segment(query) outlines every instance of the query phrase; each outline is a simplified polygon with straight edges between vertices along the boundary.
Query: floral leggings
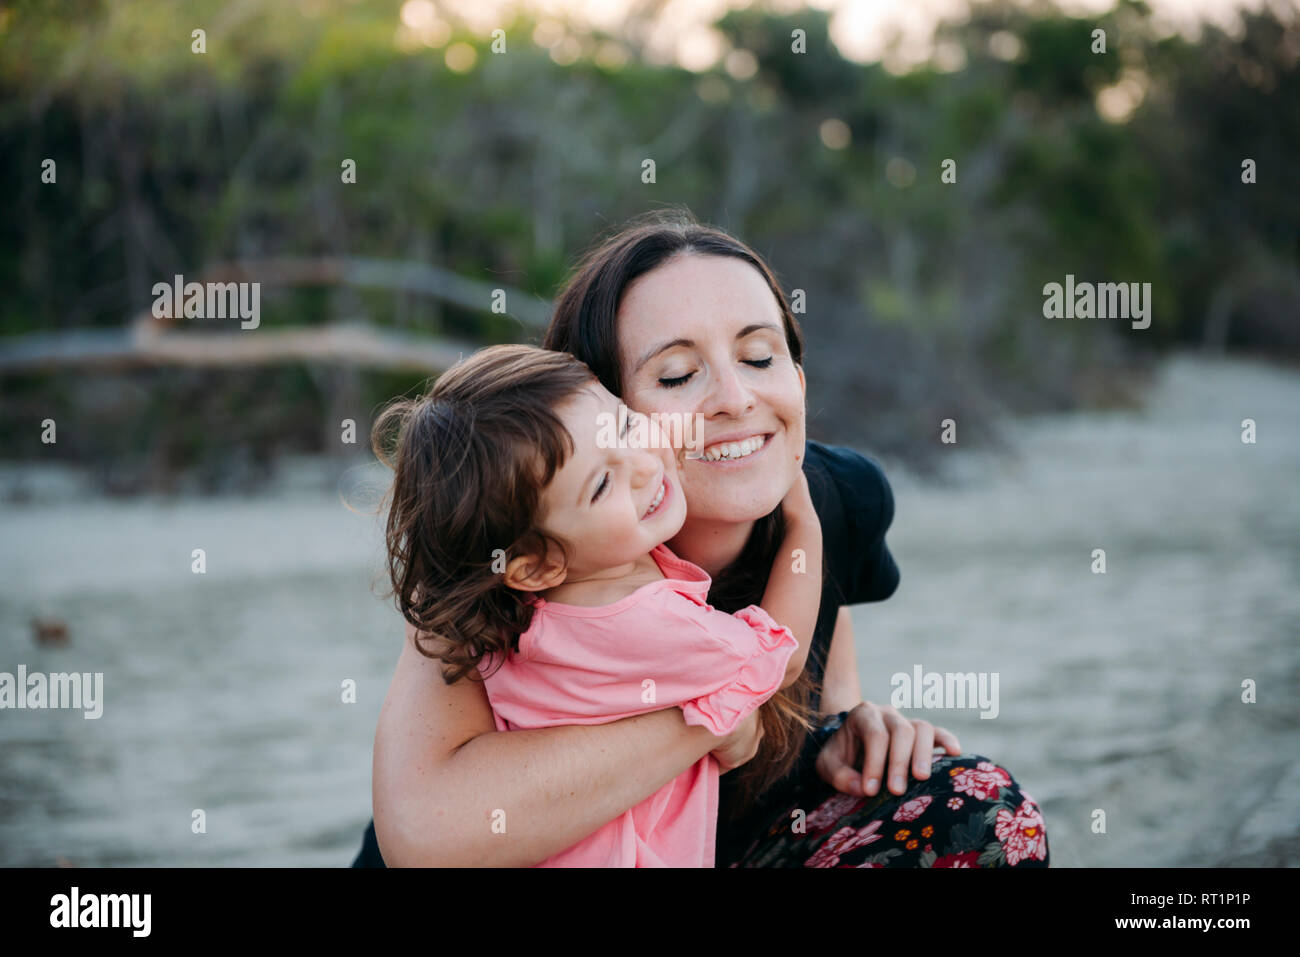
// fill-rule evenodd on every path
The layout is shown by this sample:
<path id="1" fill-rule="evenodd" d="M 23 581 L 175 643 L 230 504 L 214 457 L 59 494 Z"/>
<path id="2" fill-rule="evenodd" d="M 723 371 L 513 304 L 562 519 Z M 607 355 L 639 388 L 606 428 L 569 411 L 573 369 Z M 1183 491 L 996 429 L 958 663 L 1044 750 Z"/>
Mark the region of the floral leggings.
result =
<path id="1" fill-rule="evenodd" d="M 764 835 L 760 835 L 730 867 L 1048 867 L 1049 853 L 1043 818 L 1035 801 L 1018 786 L 1008 771 L 979 754 L 937 755 L 933 759 L 930 777 L 923 781 L 909 778 L 909 788 L 900 796 L 883 788 L 872 798 L 840 793 L 814 774 L 805 774 Z"/>

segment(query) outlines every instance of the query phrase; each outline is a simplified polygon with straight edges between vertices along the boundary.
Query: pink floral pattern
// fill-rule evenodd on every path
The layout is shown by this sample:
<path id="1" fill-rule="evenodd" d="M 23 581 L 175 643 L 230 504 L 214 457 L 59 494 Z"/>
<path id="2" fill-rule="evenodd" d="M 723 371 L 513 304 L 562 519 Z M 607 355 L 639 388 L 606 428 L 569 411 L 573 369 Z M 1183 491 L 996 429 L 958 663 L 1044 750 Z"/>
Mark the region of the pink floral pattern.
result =
<path id="1" fill-rule="evenodd" d="M 995 827 L 995 833 L 1005 852 L 1007 863 L 1013 866 L 1023 860 L 1033 859 L 1045 860 L 1047 851 L 1044 822 L 1038 807 L 1027 797 L 1013 813 L 1003 808 L 998 809 Z"/>
<path id="2" fill-rule="evenodd" d="M 933 796 L 924 795 L 907 802 L 899 807 L 891 819 L 895 821 L 912 821 L 921 816 L 933 800 Z"/>
<path id="3" fill-rule="evenodd" d="M 1050 853 L 1043 816 L 1036 801 L 1004 769 L 980 755 L 935 755 L 931 776 L 923 781 L 912 779 L 902 796 L 883 789 L 871 798 L 842 794 L 823 782 L 801 782 L 784 802 L 769 802 L 771 829 L 755 838 L 740 858 L 719 866 L 841 868 L 916 867 L 962 868 L 1048 866 Z M 793 810 L 812 808 L 806 818 L 806 828 L 796 832 L 790 825 Z"/>
<path id="4" fill-rule="evenodd" d="M 997 797 L 1001 789 L 1013 785 L 1010 776 L 1002 769 L 987 761 L 981 761 L 973 768 L 965 768 L 952 776 L 953 791 L 968 794 L 981 802 Z"/>
<path id="5" fill-rule="evenodd" d="M 881 840 L 882 836 L 876 833 L 883 823 L 877 820 L 862 828 L 844 827 L 832 834 L 805 863 L 804 867 L 835 867 L 840 862 L 840 856 L 856 848 Z"/>
<path id="6" fill-rule="evenodd" d="M 837 792 L 808 814 L 805 822 L 808 832 L 815 835 L 825 833 L 833 828 L 840 819 L 854 813 L 866 802 L 866 798 Z"/>

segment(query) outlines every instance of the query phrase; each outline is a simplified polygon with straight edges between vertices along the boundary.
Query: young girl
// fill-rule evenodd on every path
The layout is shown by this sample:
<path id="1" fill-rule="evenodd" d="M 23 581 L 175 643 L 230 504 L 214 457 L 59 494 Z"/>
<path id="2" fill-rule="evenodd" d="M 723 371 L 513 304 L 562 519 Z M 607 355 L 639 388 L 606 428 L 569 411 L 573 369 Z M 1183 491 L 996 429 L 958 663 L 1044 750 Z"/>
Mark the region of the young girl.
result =
<path id="1" fill-rule="evenodd" d="M 669 447 L 627 448 L 629 434 L 647 435 L 635 413 L 620 417 L 618 401 L 577 358 L 526 346 L 496 346 L 481 351 L 442 375 L 425 398 L 390 405 L 375 425 L 375 448 L 395 470 L 387 529 L 389 567 L 399 608 L 420 633 L 419 651 L 442 662 L 448 683 L 475 672 L 482 675 L 499 730 L 602 723 L 675 705 L 687 721 L 724 737 L 759 706 L 800 678 L 810 645 L 821 592 L 822 533 L 804 480 L 782 502 L 786 531 L 760 607 L 752 605 L 729 616 L 706 603 L 711 579 L 702 569 L 677 557 L 663 544 L 681 529 L 686 513 L 675 451 Z M 709 754 L 658 792 L 539 866 L 713 866 L 720 768 Z M 757 453 L 753 439 L 742 445 L 722 441 L 702 450 L 708 458 Z M 509 839 L 509 809 L 484 806 L 484 823 Z M 784 719 L 809 724 L 797 697 L 783 711 Z M 395 459 L 383 455 L 382 436 L 397 428 Z M 609 442 L 608 422 L 624 423 L 618 442 Z"/>

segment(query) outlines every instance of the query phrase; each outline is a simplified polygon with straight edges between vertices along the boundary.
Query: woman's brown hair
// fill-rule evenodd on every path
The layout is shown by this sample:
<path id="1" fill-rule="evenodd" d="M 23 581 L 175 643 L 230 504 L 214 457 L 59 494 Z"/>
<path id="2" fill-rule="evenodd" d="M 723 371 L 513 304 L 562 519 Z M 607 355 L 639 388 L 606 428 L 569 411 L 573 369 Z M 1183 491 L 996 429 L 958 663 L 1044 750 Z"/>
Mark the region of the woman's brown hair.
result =
<path id="1" fill-rule="evenodd" d="M 573 451 L 572 439 L 555 410 L 558 405 L 596 381 L 589 369 L 574 356 L 516 344 L 488 347 L 447 370 L 421 398 L 396 400 L 382 411 L 372 431 L 372 446 L 377 456 L 394 470 L 386 528 L 389 576 L 399 611 L 417 629 L 416 647 L 425 656 L 443 661 L 443 678 L 449 684 L 475 672 L 484 656 L 514 650 L 530 622 L 534 608 L 529 596 L 506 587 L 502 570 L 518 555 L 546 556 L 553 546 L 565 554 L 565 543 L 542 531 L 538 523 L 541 493 Z"/>
<path id="2" fill-rule="evenodd" d="M 776 275 L 754 250 L 720 229 L 698 223 L 685 208 L 672 208 L 639 216 L 600 241 L 582 257 L 561 290 L 542 345 L 546 348 L 575 355 L 589 367 L 612 394 L 623 395 L 617 334 L 617 314 L 624 293 L 634 281 L 675 256 L 688 253 L 732 257 L 747 262 L 761 274 L 771 290 L 781 312 L 788 347 L 794 363 L 803 363 L 803 337 Z M 806 669 L 795 683 L 772 697 L 758 712 L 764 734 L 757 756 L 737 770 L 737 801 L 732 810 L 738 817 L 795 766 L 810 728 L 812 681 Z M 758 519 L 739 557 L 715 577 L 709 595 L 710 604 L 729 613 L 761 601 L 776 553 L 785 535 L 780 506 L 771 513 Z"/>

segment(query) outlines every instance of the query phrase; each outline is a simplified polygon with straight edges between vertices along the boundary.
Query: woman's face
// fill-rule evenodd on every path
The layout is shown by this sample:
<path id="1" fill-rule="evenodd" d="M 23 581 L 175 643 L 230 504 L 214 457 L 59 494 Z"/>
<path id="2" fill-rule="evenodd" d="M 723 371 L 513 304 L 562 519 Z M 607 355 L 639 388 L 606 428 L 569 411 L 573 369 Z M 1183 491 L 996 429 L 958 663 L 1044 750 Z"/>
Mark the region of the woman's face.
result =
<path id="1" fill-rule="evenodd" d="M 745 261 L 728 256 L 679 254 L 635 281 L 626 292 L 616 319 L 624 403 L 643 413 L 703 414 L 703 458 L 686 460 L 681 476 L 689 511 L 687 519 L 730 522 L 753 521 L 774 510 L 794 483 L 802 466 L 805 441 L 804 374 L 789 352 L 779 304 L 760 272 Z"/>

